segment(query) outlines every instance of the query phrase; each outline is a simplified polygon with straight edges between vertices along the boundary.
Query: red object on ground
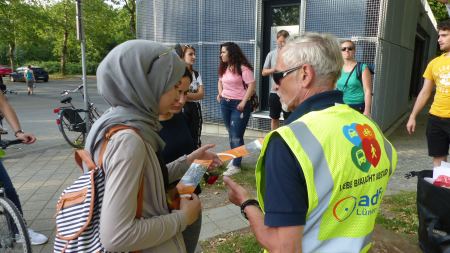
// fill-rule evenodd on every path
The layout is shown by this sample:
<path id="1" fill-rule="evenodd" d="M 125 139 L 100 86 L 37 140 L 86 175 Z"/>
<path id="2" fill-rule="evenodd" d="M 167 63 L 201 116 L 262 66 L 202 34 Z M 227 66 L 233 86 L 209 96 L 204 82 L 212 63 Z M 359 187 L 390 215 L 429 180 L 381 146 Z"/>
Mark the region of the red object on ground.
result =
<path id="1" fill-rule="evenodd" d="M 12 69 L 6 66 L 4 66 L 0 65 L 0 76 L 6 76 L 12 73 Z"/>

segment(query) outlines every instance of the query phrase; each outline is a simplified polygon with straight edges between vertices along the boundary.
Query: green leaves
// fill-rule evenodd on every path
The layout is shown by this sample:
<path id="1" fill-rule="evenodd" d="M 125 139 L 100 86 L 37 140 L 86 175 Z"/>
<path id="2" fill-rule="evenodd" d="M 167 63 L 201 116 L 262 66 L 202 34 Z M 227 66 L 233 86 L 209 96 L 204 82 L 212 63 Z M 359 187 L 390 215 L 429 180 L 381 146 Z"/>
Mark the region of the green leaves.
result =
<path id="1" fill-rule="evenodd" d="M 449 18 L 447 10 L 445 4 L 441 3 L 436 0 L 428 0 L 428 2 L 436 19 L 438 22 Z"/>
<path id="2" fill-rule="evenodd" d="M 47 61 L 60 62 L 60 68 L 65 67 L 68 62 L 79 63 L 81 58 L 80 42 L 76 40 L 76 25 L 75 0 L 0 0 L 0 49 L 0 64 L 5 64 L 17 66 L 24 65 L 32 61 L 39 62 Z M 100 62 L 112 48 L 126 40 L 133 39 L 135 28 L 130 29 L 130 20 L 134 20 L 135 10 L 135 2 L 128 0 L 82 0 L 84 29 L 85 33 L 87 61 L 92 62 Z"/>

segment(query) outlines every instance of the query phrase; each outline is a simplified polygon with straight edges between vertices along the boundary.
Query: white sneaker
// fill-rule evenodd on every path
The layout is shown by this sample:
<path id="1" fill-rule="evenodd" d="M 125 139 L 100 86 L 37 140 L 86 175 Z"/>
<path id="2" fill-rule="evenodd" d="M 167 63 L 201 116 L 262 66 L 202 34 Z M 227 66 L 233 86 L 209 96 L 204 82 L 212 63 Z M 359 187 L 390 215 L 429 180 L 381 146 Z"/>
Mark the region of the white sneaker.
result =
<path id="1" fill-rule="evenodd" d="M 30 236 L 31 245 L 38 245 L 45 244 L 48 240 L 48 238 L 44 235 L 40 233 L 38 233 L 33 230 L 29 228 L 28 227 L 29 238 Z"/>
<path id="2" fill-rule="evenodd" d="M 231 176 L 241 172 L 241 171 L 240 167 L 232 165 L 230 165 L 231 163 L 227 166 L 227 170 L 223 172 L 223 176 Z"/>

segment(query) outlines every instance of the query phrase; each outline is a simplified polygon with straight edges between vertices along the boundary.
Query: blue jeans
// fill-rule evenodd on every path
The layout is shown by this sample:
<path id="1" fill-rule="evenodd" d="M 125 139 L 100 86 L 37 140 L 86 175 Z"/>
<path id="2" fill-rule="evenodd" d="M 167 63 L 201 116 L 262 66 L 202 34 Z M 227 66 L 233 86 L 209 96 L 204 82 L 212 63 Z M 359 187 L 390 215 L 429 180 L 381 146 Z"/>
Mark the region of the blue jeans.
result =
<path id="1" fill-rule="evenodd" d="M 238 111 L 237 107 L 241 100 L 230 99 L 222 98 L 220 104 L 223 120 L 228 132 L 230 145 L 231 148 L 235 148 L 244 145 L 244 134 L 250 117 L 251 111 L 251 107 L 250 102 L 247 102 L 243 111 L 244 112 Z M 240 167 L 242 158 L 233 159 L 233 165 Z"/>
<path id="2" fill-rule="evenodd" d="M 0 159 L 0 182 L 4 183 L 3 184 L 3 187 L 5 190 L 6 197 L 14 203 L 22 215 L 23 216 L 22 208 L 20 202 L 19 198 L 10 178 L 3 164 Z"/>

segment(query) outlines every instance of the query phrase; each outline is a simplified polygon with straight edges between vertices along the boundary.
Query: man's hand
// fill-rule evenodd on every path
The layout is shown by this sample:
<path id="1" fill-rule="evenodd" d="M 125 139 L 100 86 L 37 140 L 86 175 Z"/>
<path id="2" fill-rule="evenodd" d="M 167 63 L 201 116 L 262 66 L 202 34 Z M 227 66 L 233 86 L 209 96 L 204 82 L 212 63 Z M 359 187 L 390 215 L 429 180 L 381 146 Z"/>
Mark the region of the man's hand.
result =
<path id="1" fill-rule="evenodd" d="M 209 151 L 209 149 L 214 148 L 216 144 L 206 144 L 192 152 L 193 153 L 189 154 L 187 158 L 188 162 L 192 163 L 195 159 L 204 160 L 210 160 L 212 161 L 209 166 L 208 169 L 213 169 L 217 167 L 222 165 L 223 163 L 219 158 L 216 153 Z"/>
<path id="2" fill-rule="evenodd" d="M 249 199 L 250 199 L 248 191 L 240 185 L 238 184 L 230 178 L 224 175 L 223 180 L 228 190 L 228 195 L 230 202 L 231 202 L 236 205 L 239 206 L 245 201 Z"/>
<path id="3" fill-rule="evenodd" d="M 182 197 L 180 200 L 180 211 L 184 213 L 187 220 L 187 224 L 190 225 L 194 223 L 198 218 L 201 210 L 201 203 L 197 195 L 193 193 L 191 199 Z"/>
<path id="4" fill-rule="evenodd" d="M 415 131 L 416 123 L 416 119 L 411 117 L 410 117 L 407 123 L 406 128 L 408 132 L 410 135 L 414 133 Z"/>
<path id="5" fill-rule="evenodd" d="M 36 138 L 33 134 L 29 133 L 17 133 L 16 138 L 22 140 L 22 143 L 27 144 L 31 144 L 35 142 L 36 140 Z"/>

